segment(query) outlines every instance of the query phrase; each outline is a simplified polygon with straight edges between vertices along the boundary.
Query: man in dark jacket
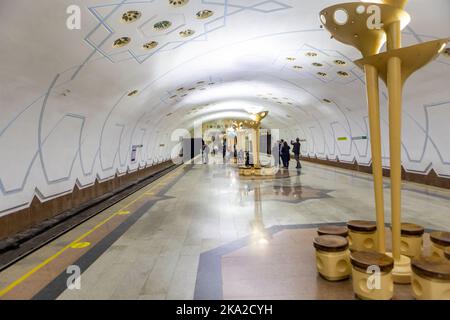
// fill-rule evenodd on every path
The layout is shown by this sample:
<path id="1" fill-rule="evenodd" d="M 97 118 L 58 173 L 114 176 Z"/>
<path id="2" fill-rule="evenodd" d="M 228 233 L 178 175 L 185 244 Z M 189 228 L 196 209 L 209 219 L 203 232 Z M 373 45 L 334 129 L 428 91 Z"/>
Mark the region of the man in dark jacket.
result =
<path id="1" fill-rule="evenodd" d="M 283 163 L 284 168 L 289 168 L 290 154 L 290 149 L 291 149 L 286 141 L 285 140 L 281 149 L 281 155 Z"/>
<path id="2" fill-rule="evenodd" d="M 301 149 L 300 139 L 298 138 L 297 137 L 296 142 L 292 142 L 291 140 L 291 144 L 293 145 L 293 149 L 294 157 L 297 163 L 296 168 L 298 169 L 302 168 L 300 161 L 300 147 Z"/>

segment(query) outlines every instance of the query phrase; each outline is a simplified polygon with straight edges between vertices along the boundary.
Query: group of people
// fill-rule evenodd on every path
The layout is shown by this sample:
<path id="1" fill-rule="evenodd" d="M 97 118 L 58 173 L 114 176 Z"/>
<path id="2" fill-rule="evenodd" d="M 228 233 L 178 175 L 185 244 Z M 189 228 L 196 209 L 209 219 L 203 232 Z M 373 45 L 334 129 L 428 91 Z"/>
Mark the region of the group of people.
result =
<path id="1" fill-rule="evenodd" d="M 272 155 L 275 161 L 275 165 L 278 166 L 282 163 L 284 168 L 289 168 L 289 163 L 291 158 L 291 154 L 290 152 L 291 148 L 285 140 L 281 139 L 275 143 L 272 149 Z M 299 137 L 295 141 L 291 141 L 291 145 L 293 146 L 292 151 L 294 154 L 294 158 L 296 162 L 296 168 L 299 169 L 302 167 L 300 161 L 300 152 L 301 146 Z"/>

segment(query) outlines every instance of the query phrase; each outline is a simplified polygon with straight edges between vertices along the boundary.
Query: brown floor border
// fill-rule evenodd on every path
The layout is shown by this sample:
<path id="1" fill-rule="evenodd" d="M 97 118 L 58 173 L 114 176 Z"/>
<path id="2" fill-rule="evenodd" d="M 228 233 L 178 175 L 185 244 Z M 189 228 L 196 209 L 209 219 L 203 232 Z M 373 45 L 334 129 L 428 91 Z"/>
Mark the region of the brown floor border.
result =
<path id="1" fill-rule="evenodd" d="M 168 161 L 158 164 L 119 176 L 117 174 L 111 179 L 106 181 L 100 182 L 97 178 L 93 185 L 80 189 L 76 184 L 72 192 L 68 194 L 46 201 L 41 202 L 37 196 L 34 197 L 28 208 L 22 209 L 0 217 L 0 240 L 15 236 L 21 237 L 18 234 L 25 231 L 30 232 L 34 236 L 39 232 L 34 228 L 40 224 L 54 225 L 56 223 L 51 219 L 61 218 L 62 215 L 72 216 L 95 205 L 112 197 L 116 194 L 130 187 L 173 165 L 173 161 Z M 3 243 L 3 246 L 7 247 L 9 243 Z M 17 241 L 17 239 L 13 239 L 12 242 Z M 0 245 L 0 251 L 2 250 Z"/>
<path id="2" fill-rule="evenodd" d="M 421 184 L 433 186 L 441 188 L 450 189 L 450 178 L 447 178 L 438 176 L 432 168 L 428 174 L 424 174 L 409 172 L 406 171 L 402 165 L 402 180 Z M 320 159 L 316 157 L 308 157 L 302 156 L 300 160 L 324 165 L 365 173 L 372 174 L 372 166 L 362 165 L 358 164 L 355 160 L 353 163 L 342 162 L 338 159 L 334 160 L 324 159 Z M 390 177 L 390 169 L 383 168 L 383 176 Z"/>

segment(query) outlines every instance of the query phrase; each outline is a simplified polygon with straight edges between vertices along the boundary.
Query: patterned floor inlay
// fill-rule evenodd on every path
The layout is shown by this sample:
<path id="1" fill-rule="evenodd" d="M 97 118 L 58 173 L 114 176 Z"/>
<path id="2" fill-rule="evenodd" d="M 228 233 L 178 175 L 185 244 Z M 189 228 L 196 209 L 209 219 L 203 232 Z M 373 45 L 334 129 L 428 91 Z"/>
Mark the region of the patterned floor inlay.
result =
<path id="1" fill-rule="evenodd" d="M 329 282 L 318 275 L 315 263 L 315 250 L 312 244 L 312 240 L 316 235 L 317 225 L 274 226 L 266 231 L 272 235 L 263 241 L 257 236 L 250 236 L 207 252 L 201 256 L 197 278 L 196 299 L 214 299 L 237 300 L 257 299 L 266 300 L 347 300 L 355 299 L 353 292 L 351 279 L 337 282 Z M 410 285 L 395 285 L 394 294 L 394 300 L 409 300 L 413 299 Z M 390 233 L 387 227 L 387 244 L 390 249 Z M 429 238 L 425 236 L 426 252 L 429 246 Z"/>

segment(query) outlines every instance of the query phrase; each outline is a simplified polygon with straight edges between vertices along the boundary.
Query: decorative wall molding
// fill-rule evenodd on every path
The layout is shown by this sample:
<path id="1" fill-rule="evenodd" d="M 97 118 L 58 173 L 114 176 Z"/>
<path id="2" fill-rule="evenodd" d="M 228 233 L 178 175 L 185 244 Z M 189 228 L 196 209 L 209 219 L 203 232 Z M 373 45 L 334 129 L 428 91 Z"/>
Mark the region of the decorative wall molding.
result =
<path id="1" fill-rule="evenodd" d="M 34 227 L 34 226 L 65 212 L 69 210 L 76 210 L 81 207 L 111 195 L 129 186 L 145 179 L 152 175 L 173 165 L 173 162 L 170 160 L 150 167 L 139 169 L 120 176 L 117 174 L 111 179 L 102 182 L 98 179 L 90 186 L 81 189 L 76 183 L 72 192 L 52 199 L 47 201 L 41 201 L 37 195 L 33 199 L 29 207 L 16 211 L 4 216 L 0 217 L 0 240 L 6 238 L 10 237 L 18 233 Z"/>

